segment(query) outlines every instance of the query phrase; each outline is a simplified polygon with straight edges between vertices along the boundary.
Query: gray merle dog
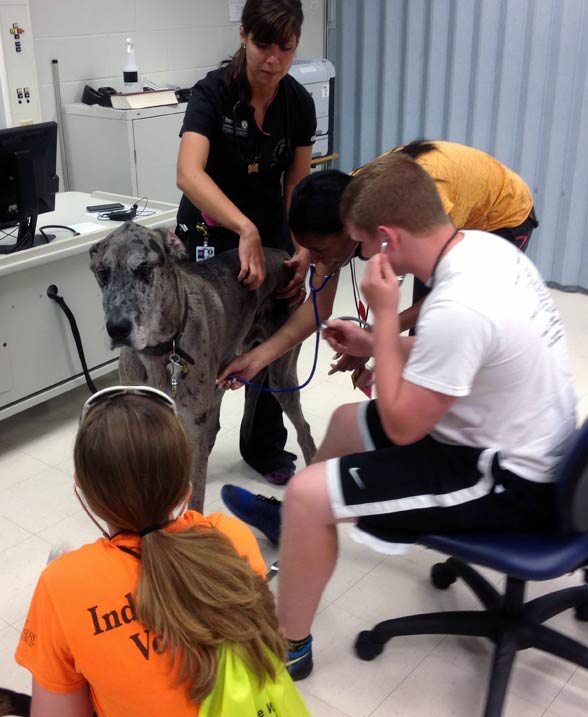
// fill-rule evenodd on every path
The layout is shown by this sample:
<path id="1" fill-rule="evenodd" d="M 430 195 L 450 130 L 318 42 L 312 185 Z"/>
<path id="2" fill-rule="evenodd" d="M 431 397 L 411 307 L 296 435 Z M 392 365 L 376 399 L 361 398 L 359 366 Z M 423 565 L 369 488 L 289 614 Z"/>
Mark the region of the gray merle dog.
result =
<path id="1" fill-rule="evenodd" d="M 266 249 L 267 277 L 259 290 L 251 291 L 237 281 L 240 263 L 237 250 L 226 252 L 199 264 L 187 264 L 184 246 L 174 233 L 146 228 L 129 221 L 90 248 L 91 268 L 102 291 L 106 328 L 114 347 L 121 346 L 119 369 L 121 381 L 126 384 L 145 384 L 172 393 L 172 374 L 177 381 L 176 404 L 192 444 L 193 452 L 191 508 L 203 510 L 207 461 L 218 431 L 220 407 L 223 391 L 215 386 L 216 376 L 234 357 L 270 337 L 289 316 L 288 302 L 276 299 L 276 292 L 289 282 L 289 271 L 282 264 L 289 256 L 281 250 Z M 296 430 L 298 443 L 308 464 L 316 449 L 308 425 L 303 415 L 298 392 L 274 394 Z M 269 385 L 274 388 L 297 387 L 297 348 L 273 362 L 267 369 Z M 258 392 L 250 391 L 245 403 L 244 421 L 253 413 Z M 259 374 L 254 381 L 258 384 L 264 377 Z"/>

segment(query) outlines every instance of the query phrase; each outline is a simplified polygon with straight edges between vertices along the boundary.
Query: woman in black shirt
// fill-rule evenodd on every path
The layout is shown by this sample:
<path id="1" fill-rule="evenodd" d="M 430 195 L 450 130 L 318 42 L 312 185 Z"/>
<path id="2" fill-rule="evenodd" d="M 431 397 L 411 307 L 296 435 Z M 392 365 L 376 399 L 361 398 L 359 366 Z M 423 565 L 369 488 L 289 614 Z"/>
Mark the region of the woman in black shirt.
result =
<path id="1" fill-rule="evenodd" d="M 239 247 L 240 271 L 237 279 L 253 290 L 260 286 L 266 274 L 263 246 L 292 250 L 293 244 L 287 222 L 287 209 L 293 188 L 310 170 L 312 146 L 316 129 L 316 116 L 312 96 L 288 73 L 299 41 L 303 17 L 300 0 L 248 0 L 243 10 L 240 32 L 242 46 L 226 66 L 211 72 L 193 88 L 181 132 L 177 183 L 183 194 L 178 213 L 178 224 L 186 227 L 184 234 L 194 258 L 198 258 L 195 248 L 203 243 L 203 230 L 208 234 L 207 243 L 217 252 Z M 285 482 L 294 471 L 293 455 L 283 450 L 286 434 L 278 404 L 270 394 L 260 393 L 253 425 L 246 435 L 241 430 L 241 453 L 249 464 L 273 482 Z M 286 264 L 295 271 L 282 296 L 291 299 L 301 292 L 310 260 L 308 251 L 297 247 L 296 253 Z"/>

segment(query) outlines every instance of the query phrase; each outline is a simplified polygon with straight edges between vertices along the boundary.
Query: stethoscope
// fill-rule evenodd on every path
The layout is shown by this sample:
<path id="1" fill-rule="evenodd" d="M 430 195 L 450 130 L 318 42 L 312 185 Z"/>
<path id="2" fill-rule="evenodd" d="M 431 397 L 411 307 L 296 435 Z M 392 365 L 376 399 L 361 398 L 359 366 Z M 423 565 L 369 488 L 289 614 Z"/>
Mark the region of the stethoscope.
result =
<path id="1" fill-rule="evenodd" d="M 314 297 L 324 289 L 327 284 L 336 274 L 339 269 L 336 271 L 323 276 L 316 273 L 316 265 L 313 261 L 310 265 L 309 288 L 313 296 Z M 314 280 L 317 276 L 323 280 L 318 288 L 314 286 Z"/>
<path id="2" fill-rule="evenodd" d="M 232 123 L 233 121 L 232 133 L 238 152 L 240 161 L 247 166 L 248 174 L 259 173 L 262 154 L 262 150 L 259 140 L 252 136 L 250 130 L 250 122 L 256 123 L 254 117 L 252 117 L 251 106 L 239 98 L 233 106 L 232 113 Z M 284 139 L 287 140 L 288 136 L 288 98 L 286 92 L 285 96 L 285 120 Z M 247 157 L 244 151 L 243 144 L 243 140 L 250 144 L 250 149 Z"/>
<path id="3" fill-rule="evenodd" d="M 337 272 L 334 272 L 322 277 L 322 281 L 319 287 L 314 286 L 314 281 L 316 274 L 316 267 L 314 263 L 310 263 L 310 267 L 309 286 L 312 299 L 316 325 L 314 357 L 312 368 L 309 376 L 305 382 L 295 387 L 281 388 L 272 388 L 251 382 L 241 377 L 229 374 L 226 378 L 238 381 L 249 387 L 268 393 L 286 393 L 298 391 L 307 386 L 311 381 L 315 373 L 317 365 L 321 331 L 324 325 L 321 324 L 317 301 L 317 294 L 321 292 Z"/>
<path id="4" fill-rule="evenodd" d="M 286 393 L 298 391 L 307 386 L 311 381 L 315 373 L 317 365 L 321 331 L 326 328 L 325 324 L 321 323 L 317 301 L 317 295 L 326 287 L 328 283 L 338 272 L 341 267 L 336 271 L 320 277 L 322 280 L 319 286 L 315 286 L 315 279 L 317 276 L 315 263 L 310 263 L 309 285 L 313 306 L 316 327 L 315 334 L 315 343 L 313 363 L 310 374 L 305 382 L 296 387 L 280 388 L 272 388 L 251 382 L 241 377 L 229 374 L 226 378 L 238 381 L 249 387 L 262 391 L 270 393 Z M 345 320 L 351 320 L 356 322 L 364 328 L 370 326 L 365 320 L 357 317 L 347 316 L 342 316 L 338 319 Z M 353 259 L 356 248 L 355 246 L 352 252 L 342 265 L 343 266 Z"/>
<path id="5" fill-rule="evenodd" d="M 249 127 L 251 121 L 251 114 L 249 105 L 238 99 L 233 106 L 232 115 L 233 126 L 232 133 L 238 152 L 240 161 L 247 166 L 249 174 L 258 172 L 261 153 L 260 154 L 258 142 L 253 141 L 253 152 L 249 152 L 249 156 L 245 156 L 243 148 L 243 140 L 251 143 L 251 137 Z M 243 116 L 239 119 L 239 108 L 244 108 L 247 112 L 247 117 Z"/>

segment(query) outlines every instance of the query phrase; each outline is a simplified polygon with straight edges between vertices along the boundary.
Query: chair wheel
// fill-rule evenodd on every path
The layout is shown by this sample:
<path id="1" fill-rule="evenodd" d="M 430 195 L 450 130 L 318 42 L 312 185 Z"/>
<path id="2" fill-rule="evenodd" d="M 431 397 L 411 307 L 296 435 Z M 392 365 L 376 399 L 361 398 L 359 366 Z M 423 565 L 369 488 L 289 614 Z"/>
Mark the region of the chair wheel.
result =
<path id="1" fill-rule="evenodd" d="M 446 563 L 438 563 L 433 565 L 431 571 L 431 581 L 436 588 L 442 590 L 448 589 L 457 579 L 457 575 L 453 568 L 452 568 Z"/>
<path id="2" fill-rule="evenodd" d="M 575 617 L 579 620 L 588 622 L 588 603 L 583 603 L 575 607 Z"/>
<path id="3" fill-rule="evenodd" d="M 355 643 L 355 650 L 358 657 L 365 661 L 370 661 L 382 653 L 384 645 L 378 643 L 373 640 L 371 631 L 361 631 L 358 636 Z"/>

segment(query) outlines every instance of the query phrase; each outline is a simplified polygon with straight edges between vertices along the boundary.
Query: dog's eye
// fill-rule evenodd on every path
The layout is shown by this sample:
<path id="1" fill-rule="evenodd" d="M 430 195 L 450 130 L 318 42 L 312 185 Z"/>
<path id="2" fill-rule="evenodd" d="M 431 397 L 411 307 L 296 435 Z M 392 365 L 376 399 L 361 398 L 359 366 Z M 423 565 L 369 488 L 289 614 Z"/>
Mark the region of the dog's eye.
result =
<path id="1" fill-rule="evenodd" d="M 103 285 L 108 281 L 109 275 L 109 270 L 103 267 L 99 267 L 94 272 L 99 284 Z"/>
<path id="2" fill-rule="evenodd" d="M 138 266 L 135 270 L 135 274 L 139 277 L 145 279 L 149 278 L 151 275 L 154 267 L 150 264 L 145 262 Z"/>

